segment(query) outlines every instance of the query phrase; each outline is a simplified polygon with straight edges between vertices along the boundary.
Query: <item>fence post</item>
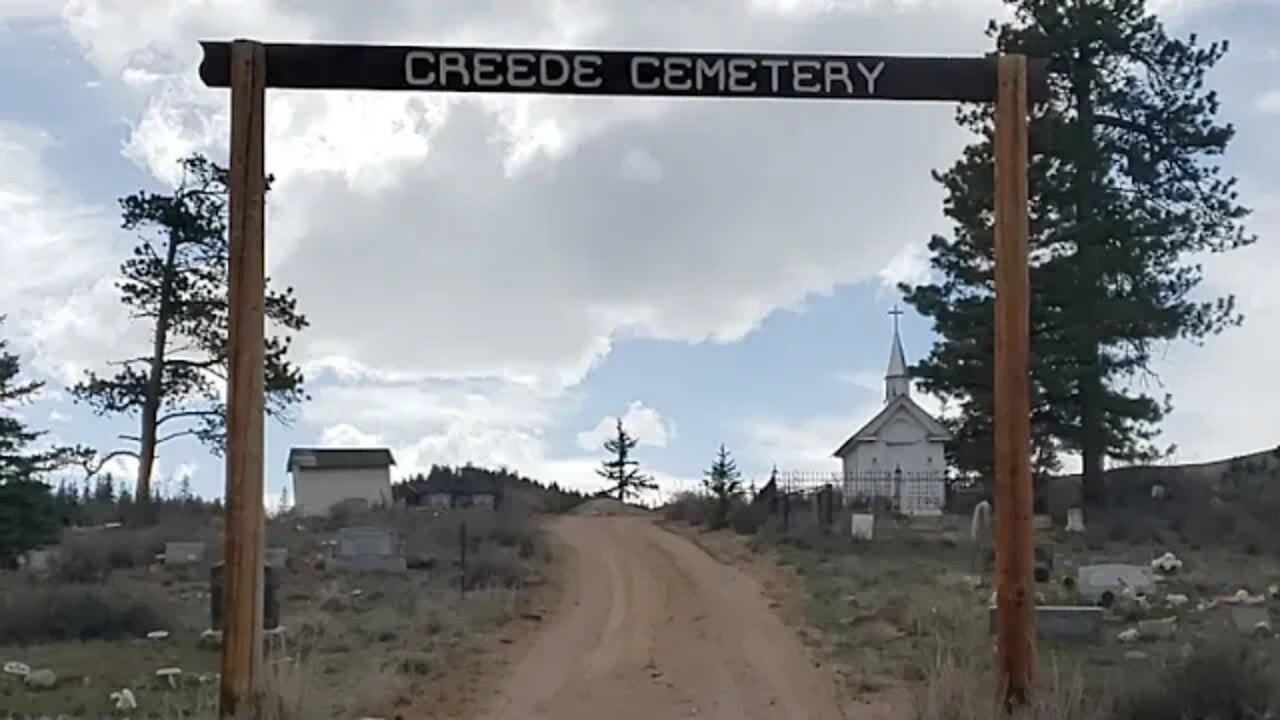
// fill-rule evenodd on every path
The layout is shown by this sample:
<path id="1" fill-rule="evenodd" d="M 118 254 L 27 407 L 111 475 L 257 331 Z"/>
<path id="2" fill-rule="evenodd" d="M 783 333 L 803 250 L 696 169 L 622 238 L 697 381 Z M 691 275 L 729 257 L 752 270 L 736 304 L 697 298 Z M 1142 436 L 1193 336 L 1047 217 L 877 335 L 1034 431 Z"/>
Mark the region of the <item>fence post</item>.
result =
<path id="1" fill-rule="evenodd" d="M 466 521 L 465 521 L 460 524 L 459 535 L 460 557 L 460 576 L 459 580 L 460 594 L 465 598 L 467 582 L 467 553 L 468 537 Z"/>

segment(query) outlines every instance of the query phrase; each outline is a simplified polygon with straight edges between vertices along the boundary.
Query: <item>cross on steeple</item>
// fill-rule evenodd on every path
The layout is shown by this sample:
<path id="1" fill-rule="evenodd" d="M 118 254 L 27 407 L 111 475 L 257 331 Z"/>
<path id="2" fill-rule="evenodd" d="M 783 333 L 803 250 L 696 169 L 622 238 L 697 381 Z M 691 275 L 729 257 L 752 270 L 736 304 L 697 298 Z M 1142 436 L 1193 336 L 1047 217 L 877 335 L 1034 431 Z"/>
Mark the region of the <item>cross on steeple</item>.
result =
<path id="1" fill-rule="evenodd" d="M 897 332 L 899 328 L 899 317 L 905 313 L 895 304 L 888 314 L 892 316 L 893 318 L 894 331 Z"/>

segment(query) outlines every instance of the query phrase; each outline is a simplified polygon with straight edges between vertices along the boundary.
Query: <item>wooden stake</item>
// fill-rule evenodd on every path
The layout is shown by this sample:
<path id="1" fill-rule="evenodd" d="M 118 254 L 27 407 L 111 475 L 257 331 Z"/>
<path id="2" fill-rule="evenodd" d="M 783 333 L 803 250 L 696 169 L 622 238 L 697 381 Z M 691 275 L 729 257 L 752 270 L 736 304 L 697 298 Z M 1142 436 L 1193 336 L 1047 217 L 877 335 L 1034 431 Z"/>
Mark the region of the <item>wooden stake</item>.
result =
<path id="1" fill-rule="evenodd" d="M 224 627 L 221 666 L 220 718 L 255 717 L 254 703 L 262 652 L 264 496 L 263 489 L 264 395 L 264 303 L 265 283 L 264 232 L 265 207 L 264 130 L 266 55 L 264 45 L 239 39 L 233 43 L 230 60 L 231 90 L 229 290 L 228 354 L 229 368 L 227 397 Z"/>
<path id="2" fill-rule="evenodd" d="M 1033 578 L 1032 491 L 1030 472 L 1029 299 L 1028 229 L 1028 113 L 1026 57 L 1018 55 L 999 57 L 995 126 L 995 343 L 994 355 L 995 449 L 995 509 L 997 592 L 997 656 L 1000 690 L 1008 705 L 1025 703 L 1033 681 L 1036 661 L 1035 608 Z"/>

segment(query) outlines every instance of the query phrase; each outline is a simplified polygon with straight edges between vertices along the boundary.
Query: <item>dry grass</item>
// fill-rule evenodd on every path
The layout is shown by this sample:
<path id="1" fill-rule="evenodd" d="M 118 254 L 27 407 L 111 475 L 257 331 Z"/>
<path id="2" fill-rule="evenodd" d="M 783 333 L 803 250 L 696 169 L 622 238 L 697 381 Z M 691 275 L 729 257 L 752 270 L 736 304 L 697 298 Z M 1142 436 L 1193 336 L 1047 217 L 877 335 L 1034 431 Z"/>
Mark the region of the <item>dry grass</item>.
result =
<path id="1" fill-rule="evenodd" d="M 43 642 L 110 640 L 144 637 L 149 631 L 169 629 L 170 623 L 163 608 L 154 597 L 146 597 L 119 586 L 108 587 L 85 585 L 26 586 L 15 585 L 6 589 L 0 599 L 0 645 L 26 646 Z"/>
<path id="2" fill-rule="evenodd" d="M 349 574 L 332 572 L 320 561 L 334 536 L 324 519 L 276 518 L 268 526 L 269 545 L 289 548 L 290 564 L 279 576 L 283 640 L 271 642 L 263 717 L 279 720 L 325 717 L 396 717 L 423 695 L 421 690 L 458 664 L 508 620 L 521 614 L 529 594 L 523 588 L 536 583 L 548 558 L 532 518 L 518 506 L 495 512 L 476 510 L 441 515 L 421 510 L 374 510 L 350 519 L 354 523 L 396 528 L 405 539 L 408 551 L 428 560 L 404 574 Z M 0 711 L 35 716 L 62 712 L 84 717 L 114 716 L 110 692 L 129 686 L 140 703 L 134 718 L 212 718 L 216 708 L 218 651 L 200 646 L 199 635 L 210 621 L 207 567 L 171 569 L 150 562 L 165 541 L 216 538 L 216 528 L 208 525 L 172 531 L 162 517 L 152 528 L 103 530 L 90 538 L 69 537 L 62 556 L 79 570 L 63 565 L 43 582 L 18 573 L 0 573 L 0 602 L 10 604 L 0 619 L 0 661 L 15 660 L 56 671 L 61 681 L 54 690 L 28 691 L 15 677 L 0 677 Z M 458 586 L 458 530 L 464 521 L 469 529 L 468 589 L 464 597 Z M 156 668 L 181 667 L 184 681 L 175 688 L 155 678 Z M 162 626 L 172 632 L 166 640 L 147 640 L 137 637 Z M 160 614 L 142 615 L 125 602 L 132 598 Z M 84 577 L 89 583 L 67 583 L 66 577 Z M 76 640 L 102 635 L 114 640 Z M 47 602 L 53 596 L 77 602 Z"/>
<path id="3" fill-rule="evenodd" d="M 873 543 L 857 544 L 841 534 L 795 523 L 787 534 L 768 529 L 747 542 L 751 548 L 794 570 L 805 588 L 804 613 L 810 640 L 844 678 L 853 695 L 865 699 L 910 697 L 910 713 L 921 720 L 983 720 L 1003 715 L 995 696 L 993 639 L 988 629 L 989 578 L 977 573 L 972 549 L 955 539 L 957 527 L 938 531 L 879 527 Z M 1229 546 L 1193 550 L 1185 545 L 1173 548 L 1186 563 L 1183 574 L 1164 584 L 1162 591 L 1190 596 L 1190 605 L 1175 610 L 1157 602 L 1152 609 L 1110 616 L 1098 644 L 1041 643 L 1037 690 L 1032 706 L 1020 710 L 1020 717 L 1059 720 L 1262 720 L 1266 709 L 1280 710 L 1274 699 L 1280 682 L 1280 640 L 1259 638 L 1240 641 L 1225 608 L 1198 612 L 1194 604 L 1245 587 L 1260 593 L 1280 576 L 1274 560 Z M 1139 534 L 1128 540 L 1087 543 L 1077 538 L 1042 536 L 1038 541 L 1054 544 L 1057 563 L 1053 580 L 1038 587 L 1048 603 L 1066 601 L 1059 579 L 1083 564 L 1102 562 L 1145 562 L 1171 548 L 1156 538 Z M 1125 646 L 1116 637 L 1142 617 L 1179 617 L 1176 636 Z M 1179 708 L 1196 708 L 1191 716 Z"/>

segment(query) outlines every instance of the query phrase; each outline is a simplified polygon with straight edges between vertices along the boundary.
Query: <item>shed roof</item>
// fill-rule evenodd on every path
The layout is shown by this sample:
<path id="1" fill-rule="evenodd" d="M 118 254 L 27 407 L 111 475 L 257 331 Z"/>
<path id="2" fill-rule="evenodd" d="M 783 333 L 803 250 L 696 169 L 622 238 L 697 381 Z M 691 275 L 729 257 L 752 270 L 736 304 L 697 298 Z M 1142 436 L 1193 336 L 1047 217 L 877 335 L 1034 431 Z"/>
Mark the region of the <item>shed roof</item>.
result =
<path id="1" fill-rule="evenodd" d="M 385 448 L 292 448 L 289 454 L 286 470 L 291 472 L 298 468 L 327 469 L 387 468 L 396 463 L 389 449 Z"/>

